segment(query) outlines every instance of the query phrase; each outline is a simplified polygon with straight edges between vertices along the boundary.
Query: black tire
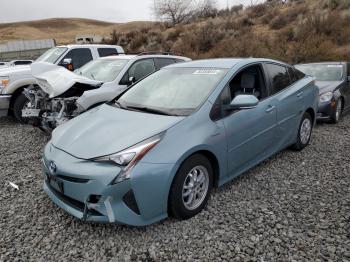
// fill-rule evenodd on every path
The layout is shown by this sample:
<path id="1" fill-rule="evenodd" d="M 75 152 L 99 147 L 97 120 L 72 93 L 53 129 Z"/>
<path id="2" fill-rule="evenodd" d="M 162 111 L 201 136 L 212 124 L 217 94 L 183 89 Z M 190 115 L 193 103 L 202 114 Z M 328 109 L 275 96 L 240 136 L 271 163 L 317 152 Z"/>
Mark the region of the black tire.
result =
<path id="1" fill-rule="evenodd" d="M 305 112 L 301 120 L 299 125 L 297 141 L 296 142 L 292 147 L 295 150 L 300 151 L 306 147 L 309 143 L 310 141 L 313 128 L 313 120 L 311 116 L 308 112 Z M 303 124 L 306 119 L 310 121 L 311 125 L 311 128 L 309 136 L 307 140 L 305 141 L 301 138 L 302 128 Z"/>
<path id="2" fill-rule="evenodd" d="M 28 100 L 24 94 L 22 92 L 15 100 L 13 106 L 13 113 L 15 117 L 19 122 L 23 124 L 27 124 L 28 123 L 28 119 L 24 118 L 22 118 L 22 110 L 27 102 L 28 102 Z"/>
<path id="3" fill-rule="evenodd" d="M 343 102 L 341 98 L 339 98 L 336 102 L 336 107 L 333 111 L 330 117 L 330 123 L 334 124 L 338 123 L 341 117 L 342 113 L 343 106 Z M 339 109 L 339 113 L 338 111 Z"/>
<path id="4" fill-rule="evenodd" d="M 209 160 L 204 156 L 200 154 L 195 154 L 190 157 L 183 162 L 178 171 L 173 181 L 170 191 L 168 205 L 169 203 L 168 210 L 170 215 L 178 219 L 188 219 L 192 217 L 201 212 L 207 203 L 211 190 L 213 186 L 213 170 Z M 208 188 L 207 192 L 201 203 L 197 208 L 193 209 L 188 209 L 185 205 L 183 199 L 183 187 L 190 171 L 194 168 L 199 166 L 203 167 L 207 170 L 208 176 Z"/>

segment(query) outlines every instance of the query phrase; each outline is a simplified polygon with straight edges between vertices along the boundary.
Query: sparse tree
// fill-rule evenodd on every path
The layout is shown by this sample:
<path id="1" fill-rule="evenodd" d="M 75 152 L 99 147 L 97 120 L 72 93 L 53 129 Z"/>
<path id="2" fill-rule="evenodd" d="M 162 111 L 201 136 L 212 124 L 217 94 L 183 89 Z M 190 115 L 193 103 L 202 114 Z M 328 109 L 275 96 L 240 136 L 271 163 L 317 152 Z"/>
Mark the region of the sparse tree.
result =
<path id="1" fill-rule="evenodd" d="M 155 15 L 158 19 L 170 22 L 173 27 L 177 24 L 184 23 L 188 22 L 192 20 L 196 17 L 205 15 L 215 10 L 215 0 L 154 0 L 154 4 L 153 11 Z"/>

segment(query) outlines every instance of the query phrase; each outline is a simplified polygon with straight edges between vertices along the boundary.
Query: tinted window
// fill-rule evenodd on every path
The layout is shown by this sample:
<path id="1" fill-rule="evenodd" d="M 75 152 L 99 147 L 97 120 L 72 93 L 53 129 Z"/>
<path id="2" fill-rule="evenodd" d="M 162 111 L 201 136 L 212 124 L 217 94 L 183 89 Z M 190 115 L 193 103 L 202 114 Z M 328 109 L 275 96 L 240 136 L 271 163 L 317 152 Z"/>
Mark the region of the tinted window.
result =
<path id="1" fill-rule="evenodd" d="M 174 59 L 166 58 L 156 58 L 155 61 L 155 65 L 157 69 L 159 69 L 168 65 L 176 63 L 175 62 L 175 60 Z"/>
<path id="2" fill-rule="evenodd" d="M 30 64 L 33 62 L 29 61 L 15 61 L 14 64 L 17 65 L 25 65 Z"/>
<path id="3" fill-rule="evenodd" d="M 347 75 L 350 76 L 350 63 L 347 63 Z"/>
<path id="4" fill-rule="evenodd" d="M 181 59 L 175 58 L 175 62 L 178 63 L 185 62 L 185 61 Z"/>
<path id="5" fill-rule="evenodd" d="M 93 59 L 90 49 L 86 48 L 77 48 L 79 49 L 74 49 L 68 52 L 62 60 L 61 62 L 63 62 L 64 59 L 68 58 L 72 59 L 72 61 L 74 69 L 77 69 L 84 65 Z"/>
<path id="6" fill-rule="evenodd" d="M 110 56 L 114 55 L 118 55 L 118 53 L 116 49 L 114 48 L 98 48 L 98 53 L 100 57 Z"/>
<path id="7" fill-rule="evenodd" d="M 126 85 L 127 84 L 130 77 L 134 77 L 134 82 L 138 81 L 148 75 L 152 73 L 156 70 L 155 67 L 153 60 L 154 59 L 143 59 L 145 60 L 140 60 L 135 62 L 124 76 L 120 84 Z"/>
<path id="8" fill-rule="evenodd" d="M 271 95 L 275 94 L 279 92 L 290 85 L 290 81 L 288 72 L 287 71 L 286 67 L 274 64 L 266 64 L 266 66 L 269 76 L 270 77 L 272 86 Z"/>
<path id="9" fill-rule="evenodd" d="M 292 67 L 288 67 L 288 71 L 290 79 L 291 84 L 292 84 L 298 81 L 299 80 L 294 69 Z"/>

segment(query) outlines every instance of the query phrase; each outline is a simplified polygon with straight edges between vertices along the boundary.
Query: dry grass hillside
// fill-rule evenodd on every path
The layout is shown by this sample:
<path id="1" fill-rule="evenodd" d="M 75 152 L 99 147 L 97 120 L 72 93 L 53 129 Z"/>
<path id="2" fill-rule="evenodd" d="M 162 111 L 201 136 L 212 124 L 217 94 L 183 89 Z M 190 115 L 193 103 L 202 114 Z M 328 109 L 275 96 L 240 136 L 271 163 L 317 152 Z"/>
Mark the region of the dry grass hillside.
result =
<path id="1" fill-rule="evenodd" d="M 72 43 L 76 34 L 81 33 L 93 33 L 111 37 L 106 43 L 122 45 L 127 52 L 156 51 L 171 51 L 178 52 L 193 58 L 222 57 L 268 57 L 293 63 L 310 61 L 329 60 L 350 60 L 350 0 L 268 0 L 264 3 L 243 9 L 241 6 L 235 6 L 228 10 L 212 10 L 204 16 L 192 18 L 188 23 L 172 26 L 166 23 L 154 22 L 134 22 L 122 24 L 115 24 L 93 20 L 79 19 L 55 19 L 7 24 L 0 24 L 0 41 L 5 41 L 19 39 L 29 39 L 52 38 L 56 39 L 57 43 Z"/>
<path id="2" fill-rule="evenodd" d="M 127 32 L 115 32 L 112 40 L 108 43 L 118 43 L 123 45 L 127 51 L 132 52 L 147 50 L 169 50 L 181 53 L 194 58 L 221 57 L 269 57 L 293 63 L 326 60 L 350 60 L 350 0 L 268 0 L 264 3 L 243 9 L 237 6 L 233 7 L 229 10 L 214 10 L 205 17 L 198 18 L 190 23 L 177 25 L 173 27 L 168 27 L 164 24 L 159 23 L 142 29 L 134 29 Z"/>
<path id="3" fill-rule="evenodd" d="M 143 22 L 117 23 L 110 23 L 96 20 L 72 18 L 56 18 L 54 19 L 49 19 L 34 21 L 11 23 L 6 23 L 0 24 L 0 42 L 4 42 L 23 39 L 27 40 L 32 39 L 40 39 L 53 38 L 59 44 L 73 43 L 76 35 L 78 34 L 91 33 L 109 37 L 111 31 L 116 30 L 122 32 L 132 30 L 141 30 L 142 28 L 151 26 L 152 22 Z"/>

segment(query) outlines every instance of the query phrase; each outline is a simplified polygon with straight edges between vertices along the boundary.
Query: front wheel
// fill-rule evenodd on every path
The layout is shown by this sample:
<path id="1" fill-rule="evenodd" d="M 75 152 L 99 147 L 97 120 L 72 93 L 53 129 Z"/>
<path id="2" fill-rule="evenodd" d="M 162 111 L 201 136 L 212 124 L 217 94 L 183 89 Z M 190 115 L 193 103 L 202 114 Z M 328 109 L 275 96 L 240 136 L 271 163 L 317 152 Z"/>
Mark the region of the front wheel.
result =
<path id="1" fill-rule="evenodd" d="M 23 124 L 27 124 L 28 123 L 28 119 L 22 117 L 22 110 L 26 107 L 28 106 L 29 101 L 27 97 L 22 93 L 15 99 L 13 106 L 13 113 L 15 117 L 19 122 Z"/>
<path id="2" fill-rule="evenodd" d="M 308 112 L 305 112 L 299 125 L 297 141 L 296 142 L 293 146 L 293 149 L 299 151 L 303 149 L 309 144 L 312 132 L 313 126 L 313 120 L 311 116 Z"/>
<path id="3" fill-rule="evenodd" d="M 199 213 L 205 206 L 208 200 L 213 184 L 213 172 L 212 167 L 208 159 L 202 155 L 197 154 L 188 158 L 180 167 L 176 175 L 172 184 L 169 196 L 169 211 L 172 216 L 179 219 L 187 219 L 192 217 Z"/>
<path id="4" fill-rule="evenodd" d="M 335 124 L 338 123 L 341 117 L 343 104 L 341 98 L 339 98 L 336 103 L 336 107 L 334 111 L 331 116 L 330 121 L 331 119 L 331 123 Z"/>

